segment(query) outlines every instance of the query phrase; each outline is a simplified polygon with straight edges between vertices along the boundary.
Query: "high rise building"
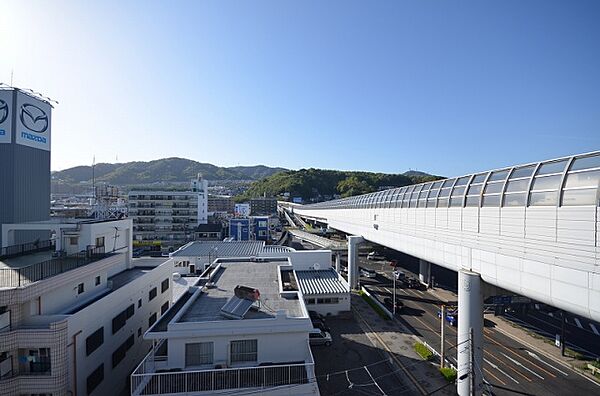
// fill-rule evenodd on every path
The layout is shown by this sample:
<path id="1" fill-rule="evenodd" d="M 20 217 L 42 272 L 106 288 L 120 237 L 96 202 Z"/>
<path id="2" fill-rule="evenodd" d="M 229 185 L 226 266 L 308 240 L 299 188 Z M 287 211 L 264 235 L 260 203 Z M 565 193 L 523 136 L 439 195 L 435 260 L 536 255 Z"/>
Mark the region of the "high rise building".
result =
<path id="1" fill-rule="evenodd" d="M 0 88 L 0 225 L 5 224 L 48 220 L 50 216 L 50 182 L 51 114 L 52 107 L 49 101 L 39 96 L 33 95 L 16 88 Z M 38 231 L 21 231 L 15 237 L 15 243 L 33 242 L 37 239 L 48 239 L 47 233 Z"/>

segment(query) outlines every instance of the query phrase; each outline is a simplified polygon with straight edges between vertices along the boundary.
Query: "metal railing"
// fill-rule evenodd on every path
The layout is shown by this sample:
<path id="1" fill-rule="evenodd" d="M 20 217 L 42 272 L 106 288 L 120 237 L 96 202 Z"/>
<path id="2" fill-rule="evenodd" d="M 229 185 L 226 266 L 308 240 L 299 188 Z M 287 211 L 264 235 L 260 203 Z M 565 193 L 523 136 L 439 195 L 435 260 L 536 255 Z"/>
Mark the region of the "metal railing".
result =
<path id="1" fill-rule="evenodd" d="M 156 363 L 153 357 L 148 356 L 136 369 L 131 376 L 131 395 L 154 395 L 199 392 L 212 392 L 230 389 L 253 388 L 269 388 L 281 386 L 307 384 L 314 381 L 314 363 L 293 364 L 207 370 L 159 372 L 153 372 L 156 367 Z"/>
<path id="2" fill-rule="evenodd" d="M 53 249 L 54 244 L 52 240 L 44 240 L 42 241 L 38 241 L 4 247 L 0 249 L 0 259 L 4 259 L 19 256 L 28 253 L 34 253 L 40 251 L 44 251 Z"/>
<path id="3" fill-rule="evenodd" d="M 106 253 L 104 247 L 93 247 L 75 254 L 67 256 L 55 258 L 23 267 L 17 268 L 0 268 L 0 287 L 19 287 L 51 277 L 83 266 L 102 259 L 114 253 Z"/>

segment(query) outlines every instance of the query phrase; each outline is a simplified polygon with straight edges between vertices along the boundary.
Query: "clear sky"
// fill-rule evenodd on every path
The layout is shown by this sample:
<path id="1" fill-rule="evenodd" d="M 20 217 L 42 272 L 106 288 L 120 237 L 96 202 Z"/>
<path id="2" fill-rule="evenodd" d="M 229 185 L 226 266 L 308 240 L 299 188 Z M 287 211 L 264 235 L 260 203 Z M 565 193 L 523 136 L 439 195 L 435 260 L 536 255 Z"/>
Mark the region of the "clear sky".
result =
<path id="1" fill-rule="evenodd" d="M 315 167 L 337 169 L 401 172 L 411 168 L 449 176 L 600 149 L 600 1 L 480 1 L 97 1 L 0 1 L 0 82 L 9 83 L 14 70 L 14 86 L 32 88 L 60 102 L 53 111 L 52 170 L 93 162 L 116 162 L 178 156 L 223 166 L 262 164 L 292 168 Z"/>

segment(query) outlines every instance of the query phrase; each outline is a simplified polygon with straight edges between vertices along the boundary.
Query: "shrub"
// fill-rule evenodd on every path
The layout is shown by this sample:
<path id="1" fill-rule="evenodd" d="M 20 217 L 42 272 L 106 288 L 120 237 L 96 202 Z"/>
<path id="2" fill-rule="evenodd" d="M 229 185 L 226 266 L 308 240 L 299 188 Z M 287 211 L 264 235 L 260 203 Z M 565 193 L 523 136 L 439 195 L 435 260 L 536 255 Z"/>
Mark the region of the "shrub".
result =
<path id="1" fill-rule="evenodd" d="M 440 371 L 444 377 L 448 382 L 455 382 L 457 377 L 457 371 L 452 368 L 448 367 L 443 367 L 445 368 L 440 368 Z"/>
<path id="2" fill-rule="evenodd" d="M 414 344 L 414 348 L 417 353 L 418 354 L 425 360 L 431 360 L 433 357 L 433 353 L 422 343 L 418 342 Z"/>

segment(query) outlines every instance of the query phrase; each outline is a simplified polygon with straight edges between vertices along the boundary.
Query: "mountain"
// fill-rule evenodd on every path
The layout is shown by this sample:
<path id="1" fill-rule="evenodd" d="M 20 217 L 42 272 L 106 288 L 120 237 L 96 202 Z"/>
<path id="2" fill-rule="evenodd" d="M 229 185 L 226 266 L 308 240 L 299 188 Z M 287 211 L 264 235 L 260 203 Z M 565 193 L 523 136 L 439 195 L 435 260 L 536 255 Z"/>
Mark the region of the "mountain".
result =
<path id="1" fill-rule="evenodd" d="M 106 182 L 114 185 L 125 186 L 151 184 L 159 182 L 168 183 L 175 183 L 188 182 L 200 172 L 206 180 L 256 180 L 287 170 L 283 168 L 273 168 L 261 165 L 253 166 L 219 167 L 214 165 L 181 158 L 166 158 L 157 160 L 145 162 L 140 161 L 114 164 L 102 163 L 95 165 L 94 171 L 96 182 Z M 75 184 L 92 181 L 92 166 L 79 166 L 52 173 L 52 181 L 58 184 Z"/>
<path id="2" fill-rule="evenodd" d="M 417 174 L 390 174 L 366 172 L 325 170 L 312 168 L 295 171 L 291 170 L 278 173 L 252 183 L 249 188 L 238 200 L 242 200 L 264 195 L 271 196 L 279 196 L 289 192 L 291 197 L 301 197 L 306 201 L 330 199 L 336 194 L 344 197 L 362 194 L 392 187 L 398 187 L 418 183 L 440 179 L 440 177 L 421 172 Z"/>

